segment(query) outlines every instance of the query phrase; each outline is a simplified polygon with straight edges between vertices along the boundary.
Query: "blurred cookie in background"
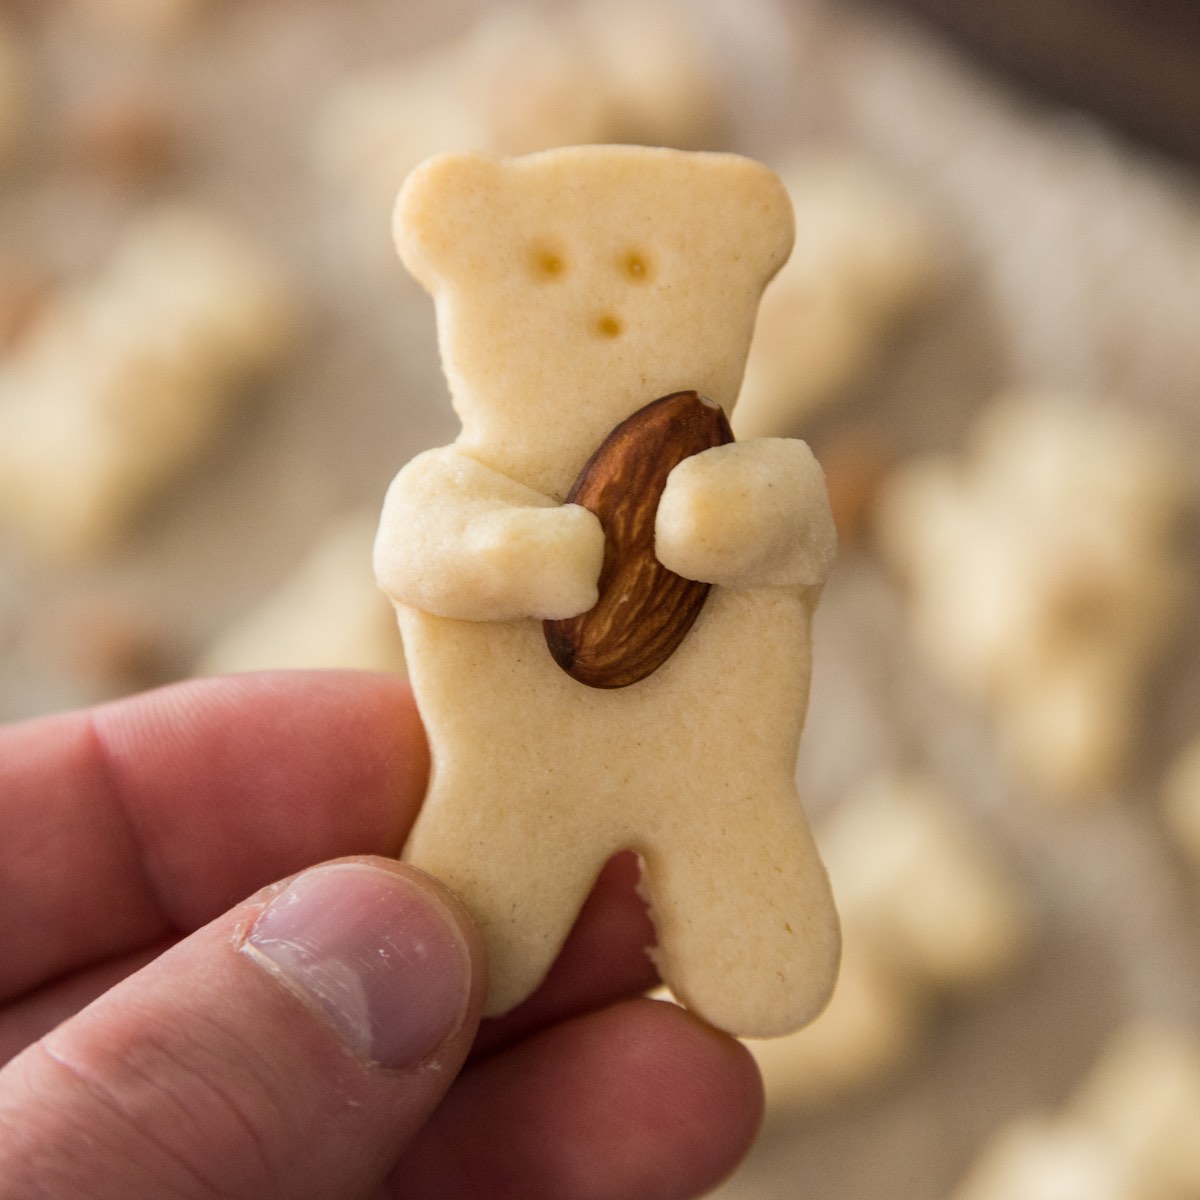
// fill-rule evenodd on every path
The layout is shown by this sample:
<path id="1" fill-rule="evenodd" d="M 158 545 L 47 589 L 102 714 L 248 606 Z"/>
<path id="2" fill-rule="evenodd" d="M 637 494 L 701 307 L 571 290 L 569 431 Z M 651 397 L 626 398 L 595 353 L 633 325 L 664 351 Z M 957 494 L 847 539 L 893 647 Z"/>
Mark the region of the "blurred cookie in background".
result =
<path id="1" fill-rule="evenodd" d="M 961 1186 L 953 1192 L 953 1200 L 1191 1200 L 1200 1194 L 1200 1033 L 1171 1021 L 1146 1019 L 1132 1022 L 1111 1035 L 1090 1072 L 1058 1112 L 1032 1112 L 1012 1119 L 992 1136 Z"/>
<path id="2" fill-rule="evenodd" d="M 376 583 L 372 563 L 372 551 L 379 515 L 372 510 L 348 514 L 331 522 L 296 569 L 215 638 L 193 669 L 203 675 L 273 669 L 318 668 L 404 672 L 403 650 L 393 608 Z"/>
<path id="3" fill-rule="evenodd" d="M 1178 632 L 1187 570 L 1180 534 L 1192 486 L 1167 432 L 1116 403 L 1029 391 L 999 398 L 980 415 L 962 455 L 940 455 L 899 465 L 880 491 L 877 528 L 883 552 L 906 584 L 913 636 L 938 673 L 967 700 L 987 710 L 1016 772 L 1046 798 L 1065 804 L 1104 792 L 1123 776 L 1141 731 L 1140 714 L 1149 673 Z"/>
<path id="4" fill-rule="evenodd" d="M 637 143 L 692 148 L 715 148 L 726 143 L 721 72 L 699 30 L 703 16 L 672 0 L 574 0 L 551 8 L 512 3 L 492 7 L 458 37 L 403 60 L 362 69 L 335 85 L 319 112 L 313 136 L 314 160 L 369 257 L 391 262 L 390 213 L 404 176 L 426 157 L 446 150 L 471 150 L 506 155 L 585 143 Z"/>
<path id="5" fill-rule="evenodd" d="M 914 772 L 885 772 L 862 780 L 816 825 L 815 836 L 829 873 L 842 924 L 843 958 L 840 976 L 828 1009 L 810 1026 L 789 1038 L 749 1043 L 763 1071 L 770 1105 L 777 1109 L 812 1108 L 881 1085 L 912 1059 L 936 1010 L 948 1002 L 961 1002 L 1016 972 L 1034 937 L 1033 905 L 1014 872 L 960 805 L 933 778 Z"/>
<path id="6" fill-rule="evenodd" d="M 788 189 L 796 216 L 796 238 L 792 253 L 763 296 L 742 388 L 732 420 L 738 437 L 798 435 L 824 409 L 847 395 L 877 364 L 891 338 L 947 278 L 953 255 L 953 243 L 915 193 L 865 156 L 843 147 L 815 147 L 791 149 L 775 166 Z"/>
<path id="7" fill-rule="evenodd" d="M 191 206 L 171 205 L 140 214 L 130 224 L 98 276 L 62 285 L 44 303 L 0 366 L 0 534 L 36 559 L 62 563 L 94 558 L 117 544 L 146 505 L 212 443 L 237 404 L 253 394 L 251 383 L 278 363 L 294 335 L 298 310 L 272 256 L 212 213 Z"/>

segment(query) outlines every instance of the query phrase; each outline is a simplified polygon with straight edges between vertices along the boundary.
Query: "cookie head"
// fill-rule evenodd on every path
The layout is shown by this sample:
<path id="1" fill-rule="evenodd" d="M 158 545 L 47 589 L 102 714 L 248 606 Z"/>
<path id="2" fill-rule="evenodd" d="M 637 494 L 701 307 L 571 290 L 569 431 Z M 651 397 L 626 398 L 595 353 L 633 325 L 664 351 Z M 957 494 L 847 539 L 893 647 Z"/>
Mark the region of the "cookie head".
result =
<path id="1" fill-rule="evenodd" d="M 544 443 L 568 453 L 594 447 L 614 424 L 650 400 L 674 391 L 697 390 L 731 410 L 740 382 L 761 291 L 791 250 L 792 212 L 783 186 L 767 168 L 738 156 L 623 146 L 589 146 L 506 159 L 470 154 L 443 155 L 426 162 L 408 178 L 396 208 L 397 247 L 406 266 L 435 297 L 443 362 L 467 441 L 501 450 L 515 436 L 536 456 Z"/>

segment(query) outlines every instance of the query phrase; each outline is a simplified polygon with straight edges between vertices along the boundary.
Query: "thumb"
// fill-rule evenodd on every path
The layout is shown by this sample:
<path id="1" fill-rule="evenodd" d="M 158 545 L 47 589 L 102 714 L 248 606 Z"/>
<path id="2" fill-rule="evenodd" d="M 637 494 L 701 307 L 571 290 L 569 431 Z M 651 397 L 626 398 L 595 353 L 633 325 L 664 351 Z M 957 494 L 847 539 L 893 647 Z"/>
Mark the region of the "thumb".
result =
<path id="1" fill-rule="evenodd" d="M 63 1200 L 142 1200 L 150 1197 L 211 1198 L 331 1197 L 362 1194 L 381 1180 L 437 1104 L 461 1067 L 478 1023 L 484 987 L 483 952 L 477 935 L 457 902 L 431 879 L 391 859 L 356 859 L 321 865 L 271 888 L 186 939 L 11 1061 L 0 1076 L 0 1196 L 52 1195 Z"/>

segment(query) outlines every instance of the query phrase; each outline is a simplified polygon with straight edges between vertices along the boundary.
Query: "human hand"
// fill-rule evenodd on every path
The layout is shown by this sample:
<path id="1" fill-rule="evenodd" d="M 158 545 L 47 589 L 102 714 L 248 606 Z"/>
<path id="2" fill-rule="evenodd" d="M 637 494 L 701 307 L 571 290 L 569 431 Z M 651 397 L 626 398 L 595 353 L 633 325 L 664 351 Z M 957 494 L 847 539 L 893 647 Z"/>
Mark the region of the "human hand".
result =
<path id="1" fill-rule="evenodd" d="M 667 1198 L 697 1195 L 731 1169 L 751 1139 L 762 1107 L 758 1076 L 745 1050 L 673 1006 L 635 997 L 654 981 L 643 947 L 652 939 L 629 856 L 609 864 L 545 987 L 511 1015 L 479 1025 L 485 970 L 477 935 L 453 896 L 394 857 L 419 807 L 428 766 L 423 736 L 407 685 L 386 676 L 298 673 L 194 681 L 91 710 L 27 722 L 0 731 L 0 1063 L 0 1146 L 0 1198 L 339 1200 L 361 1197 Z"/>

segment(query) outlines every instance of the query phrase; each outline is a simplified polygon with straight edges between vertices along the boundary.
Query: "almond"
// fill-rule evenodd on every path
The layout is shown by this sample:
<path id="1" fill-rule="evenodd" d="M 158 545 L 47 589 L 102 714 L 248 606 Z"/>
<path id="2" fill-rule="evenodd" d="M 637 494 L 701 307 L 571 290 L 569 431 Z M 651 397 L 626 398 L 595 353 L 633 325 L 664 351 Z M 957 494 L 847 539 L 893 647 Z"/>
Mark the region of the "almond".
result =
<path id="1" fill-rule="evenodd" d="M 677 648 L 701 612 L 710 585 L 683 578 L 664 567 L 655 556 L 655 517 L 668 474 L 679 462 L 699 452 L 734 440 L 722 408 L 694 391 L 679 391 L 651 402 L 615 427 L 585 465 L 565 499 L 589 509 L 599 518 L 606 537 L 597 604 L 587 612 L 572 618 L 543 622 L 547 643 L 554 660 L 575 679 L 593 688 L 614 689 L 637 683 L 657 670 Z"/>

